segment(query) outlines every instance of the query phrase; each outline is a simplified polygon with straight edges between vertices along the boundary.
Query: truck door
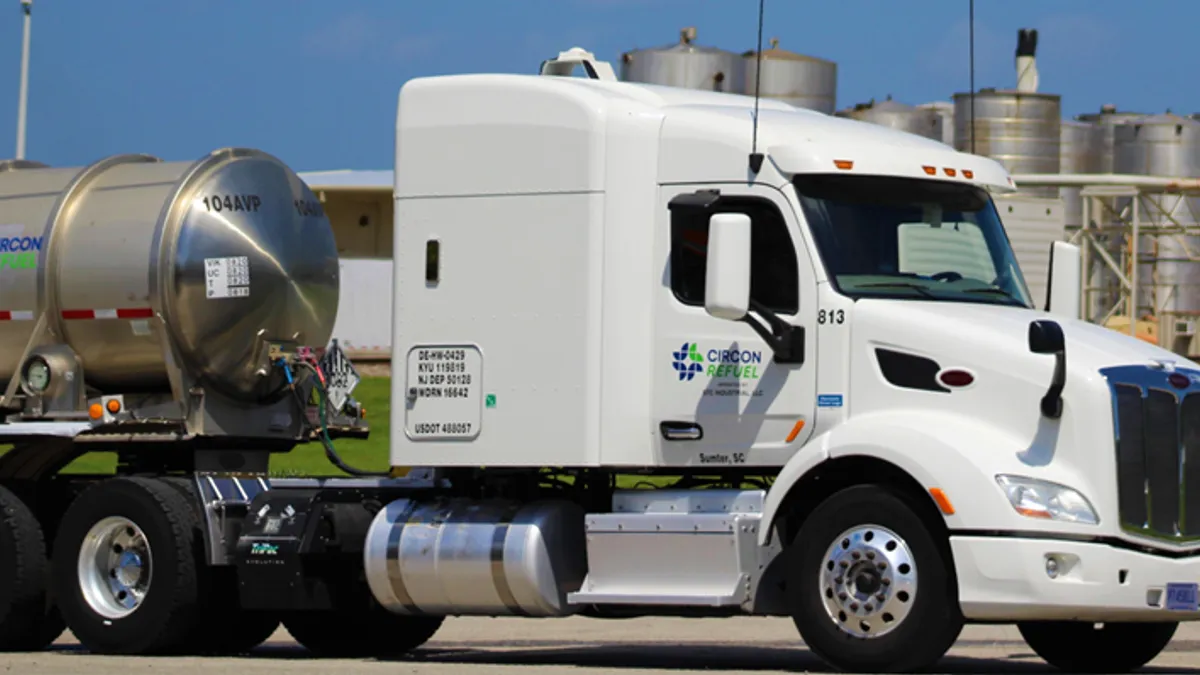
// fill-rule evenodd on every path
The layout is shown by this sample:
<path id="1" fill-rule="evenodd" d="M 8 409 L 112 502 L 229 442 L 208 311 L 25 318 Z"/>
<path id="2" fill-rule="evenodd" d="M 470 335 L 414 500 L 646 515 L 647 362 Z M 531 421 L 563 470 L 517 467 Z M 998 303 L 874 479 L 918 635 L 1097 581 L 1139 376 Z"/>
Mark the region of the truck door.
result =
<path id="1" fill-rule="evenodd" d="M 720 193 L 712 193 L 713 186 L 662 186 L 656 247 L 663 274 L 656 301 L 654 400 L 657 439 L 661 464 L 700 466 L 780 466 L 810 437 L 816 405 L 816 340 L 817 294 L 815 274 L 792 208 L 779 190 L 765 186 L 719 186 Z M 747 323 L 713 318 L 704 309 L 708 217 L 719 212 L 745 213 L 751 217 L 752 298 L 791 325 L 805 328 L 803 363 L 775 363 L 770 345 Z M 681 206 L 705 202 L 705 207 Z"/>

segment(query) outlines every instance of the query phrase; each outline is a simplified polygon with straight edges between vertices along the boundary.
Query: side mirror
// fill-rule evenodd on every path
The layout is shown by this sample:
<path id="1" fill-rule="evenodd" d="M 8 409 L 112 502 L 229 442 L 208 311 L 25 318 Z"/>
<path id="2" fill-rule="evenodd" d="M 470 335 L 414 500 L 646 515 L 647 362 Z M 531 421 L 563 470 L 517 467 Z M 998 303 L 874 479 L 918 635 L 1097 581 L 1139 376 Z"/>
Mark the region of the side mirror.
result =
<path id="1" fill-rule="evenodd" d="M 718 213 L 710 217 L 706 267 L 705 307 L 707 313 L 717 318 L 735 321 L 741 320 L 749 313 L 751 268 L 751 220 L 748 215 L 735 213 Z"/>
<path id="2" fill-rule="evenodd" d="M 1029 326 L 1028 341 L 1030 351 L 1037 354 L 1055 354 L 1065 350 L 1065 339 L 1061 326 L 1056 322 L 1048 320 L 1033 321 Z"/>
<path id="3" fill-rule="evenodd" d="M 1052 320 L 1035 320 L 1029 325 L 1028 344 L 1030 351 L 1037 354 L 1049 354 L 1055 356 L 1055 366 L 1050 385 L 1040 404 L 1042 414 L 1048 418 L 1055 419 L 1061 417 L 1063 410 L 1062 392 L 1066 382 L 1065 359 L 1065 338 L 1061 325 Z"/>
<path id="4" fill-rule="evenodd" d="M 1047 283 L 1047 294 L 1045 311 L 1061 316 L 1078 319 L 1081 315 L 1082 282 L 1081 277 L 1081 251 L 1077 245 L 1059 241 L 1053 243 L 1050 250 L 1049 273 Z"/>

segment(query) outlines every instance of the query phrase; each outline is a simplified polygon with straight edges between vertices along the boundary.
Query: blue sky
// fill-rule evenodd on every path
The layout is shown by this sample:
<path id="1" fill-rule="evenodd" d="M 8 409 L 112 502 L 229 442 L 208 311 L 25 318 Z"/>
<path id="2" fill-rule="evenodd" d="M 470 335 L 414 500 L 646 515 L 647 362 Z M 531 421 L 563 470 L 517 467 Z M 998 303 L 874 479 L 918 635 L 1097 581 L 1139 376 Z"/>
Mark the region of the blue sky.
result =
<path id="1" fill-rule="evenodd" d="M 60 166 L 78 165 L 114 153 L 145 152 L 170 160 L 195 158 L 223 145 L 253 146 L 275 154 L 298 170 L 391 169 L 396 97 L 401 83 L 413 77 L 466 72 L 533 72 L 543 59 L 572 46 L 582 46 L 615 63 L 622 51 L 674 43 L 682 26 L 697 26 L 697 42 L 737 51 L 754 48 L 757 1 L 751 0 L 441 0 L 35 0 L 27 157 Z M 1200 54 L 1194 45 L 1200 0 L 976 0 L 976 86 L 1013 86 L 1013 52 L 1019 27 L 1038 28 L 1041 90 L 1062 94 L 1065 115 L 1097 110 L 1104 102 L 1143 112 L 1200 112 L 1200 88 L 1194 85 Z M 888 95 L 910 104 L 943 99 L 968 88 L 968 0 L 767 0 L 764 38 L 779 37 L 781 47 L 839 62 L 838 107 Z M 14 154 L 21 29 L 20 0 L 0 0 L 0 158 Z"/>

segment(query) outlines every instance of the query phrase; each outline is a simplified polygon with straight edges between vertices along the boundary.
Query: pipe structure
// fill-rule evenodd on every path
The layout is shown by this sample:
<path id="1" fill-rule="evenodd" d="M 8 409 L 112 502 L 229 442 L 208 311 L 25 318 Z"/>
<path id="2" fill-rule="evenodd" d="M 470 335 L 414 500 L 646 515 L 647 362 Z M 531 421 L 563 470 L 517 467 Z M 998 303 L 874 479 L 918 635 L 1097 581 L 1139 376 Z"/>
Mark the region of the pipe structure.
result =
<path id="1" fill-rule="evenodd" d="M 31 18 L 32 0 L 21 0 L 24 15 L 22 51 L 18 105 L 17 130 L 15 159 L 22 160 L 25 156 L 28 91 L 28 81 L 30 54 L 31 30 Z"/>
<path id="2" fill-rule="evenodd" d="M 1163 176 L 1152 176 L 1128 174 L 1013 174 L 1013 179 L 1018 185 L 1027 186 L 1060 187 L 1112 186 L 1123 186 L 1148 189 L 1156 189 L 1168 192 L 1200 192 L 1200 179 Z"/>

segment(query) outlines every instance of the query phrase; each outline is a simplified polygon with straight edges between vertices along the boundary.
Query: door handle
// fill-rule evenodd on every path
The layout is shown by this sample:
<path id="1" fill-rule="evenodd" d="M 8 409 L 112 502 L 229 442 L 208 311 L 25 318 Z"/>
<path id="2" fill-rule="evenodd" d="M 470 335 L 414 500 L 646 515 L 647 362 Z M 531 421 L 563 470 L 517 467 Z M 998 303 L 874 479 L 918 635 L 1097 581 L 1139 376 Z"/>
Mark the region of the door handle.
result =
<path id="1" fill-rule="evenodd" d="M 702 427 L 698 424 L 690 422 L 672 421 L 664 421 L 660 423 L 660 429 L 663 436 L 667 440 L 675 440 L 694 441 L 703 439 L 703 432 Z"/>

